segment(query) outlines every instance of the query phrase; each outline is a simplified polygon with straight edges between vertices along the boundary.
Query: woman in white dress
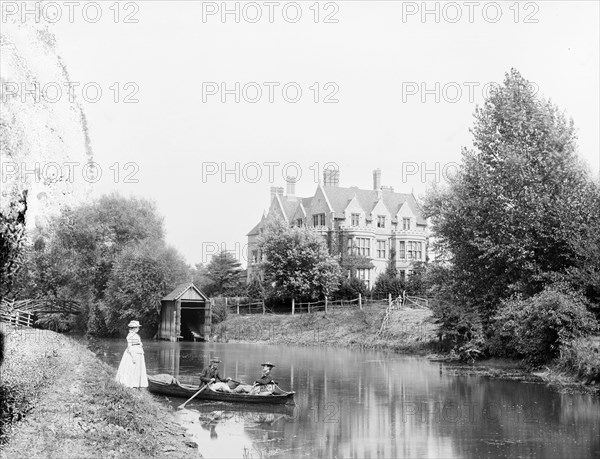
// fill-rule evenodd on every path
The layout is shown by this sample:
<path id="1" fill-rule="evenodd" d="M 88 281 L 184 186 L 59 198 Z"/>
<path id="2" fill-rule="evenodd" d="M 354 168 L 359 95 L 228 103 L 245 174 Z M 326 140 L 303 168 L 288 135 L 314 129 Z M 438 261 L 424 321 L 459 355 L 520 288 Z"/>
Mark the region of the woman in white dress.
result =
<path id="1" fill-rule="evenodd" d="M 127 387 L 136 388 L 148 387 L 148 383 L 143 348 L 141 339 L 138 333 L 141 326 L 139 322 L 134 320 L 128 324 L 129 329 L 129 333 L 127 337 L 127 349 L 124 353 L 117 372 L 116 379 L 117 381 Z"/>

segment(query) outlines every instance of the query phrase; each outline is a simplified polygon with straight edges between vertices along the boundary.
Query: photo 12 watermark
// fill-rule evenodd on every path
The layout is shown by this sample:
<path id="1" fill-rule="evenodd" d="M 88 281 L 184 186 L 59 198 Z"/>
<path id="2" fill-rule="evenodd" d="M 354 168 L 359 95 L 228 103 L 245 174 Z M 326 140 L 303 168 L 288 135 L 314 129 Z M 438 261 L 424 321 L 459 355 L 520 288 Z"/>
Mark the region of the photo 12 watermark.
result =
<path id="1" fill-rule="evenodd" d="M 32 163 L 12 161 L 2 161 L 0 184 L 19 182 L 26 183 L 43 183 L 47 184 L 61 182 L 73 183 L 77 182 L 98 183 L 103 177 L 111 178 L 114 183 L 136 184 L 140 182 L 137 175 L 141 167 L 135 162 L 129 162 L 123 163 L 115 162 L 104 167 L 100 163 L 93 161 L 80 162 L 76 161 L 58 161 L 36 162 Z"/>
<path id="2" fill-rule="evenodd" d="M 265 182 L 271 184 L 282 181 L 286 182 L 297 183 L 304 177 L 308 177 L 316 184 L 320 183 L 324 170 L 339 171 L 339 167 L 337 163 L 331 161 L 323 163 L 315 162 L 309 165 L 302 165 L 295 161 L 291 161 L 283 163 L 277 161 L 255 162 L 257 161 L 241 162 L 224 162 L 206 161 L 201 163 L 201 179 L 202 183 L 218 182 L 223 183 L 248 183 L 255 184 L 261 182 Z"/>
<path id="3" fill-rule="evenodd" d="M 456 162 L 440 162 L 438 161 L 430 163 L 425 162 L 403 161 L 400 166 L 400 179 L 401 183 L 417 182 L 424 183 L 450 183 L 457 179 L 460 168 L 460 164 Z"/>
<path id="4" fill-rule="evenodd" d="M 448 1 L 444 2 L 436 1 L 424 1 L 420 2 L 408 1 L 401 1 L 402 13 L 402 23 L 448 23 L 452 24 L 483 23 L 495 24 L 504 21 L 526 24 L 539 24 L 539 16 L 540 6 L 538 2 L 521 2 L 517 1 L 511 2 L 506 1 L 498 2 L 484 2 L 472 1 L 460 2 Z"/>
<path id="5" fill-rule="evenodd" d="M 140 3 L 129 1 L 82 1 L 4 1 L 0 1 L 0 15 L 2 25 L 10 22 L 33 23 L 39 23 L 43 22 L 53 24 L 65 22 L 70 23 L 87 23 L 94 24 L 104 21 L 127 24 L 139 24 Z"/>
<path id="6" fill-rule="evenodd" d="M 98 103 L 104 98 L 115 103 L 134 104 L 139 103 L 138 95 L 140 88 L 136 82 L 114 82 L 109 85 L 103 85 L 97 82 L 78 82 L 74 81 L 64 82 L 47 82 L 42 84 L 38 82 L 19 82 L 2 80 L 0 87 L 0 100 L 4 103 L 17 100 L 23 103 L 31 102 L 36 103 L 46 103 L 50 104 L 65 101 L 73 103 L 77 100 L 93 104 Z"/>
<path id="7" fill-rule="evenodd" d="M 201 2 L 201 23 L 246 23 L 250 24 L 263 23 L 275 23 L 279 22 L 293 24 L 309 21 L 318 24 L 334 24 L 339 23 L 340 4 L 336 2 L 304 2 L 287 2 L 269 1 L 257 2 L 253 1 L 245 2 L 234 1 L 222 2 Z"/>
<path id="8" fill-rule="evenodd" d="M 282 102 L 296 104 L 303 100 L 310 101 L 314 103 L 335 104 L 339 103 L 338 95 L 340 88 L 336 82 L 321 82 L 301 83 L 292 81 L 280 82 L 276 81 L 260 82 L 215 82 L 201 82 L 202 103 L 214 102 L 227 103 L 246 103 L 250 104 L 263 103 L 278 103 Z"/>
<path id="9" fill-rule="evenodd" d="M 419 402 L 403 402 L 401 406 L 402 422 L 407 423 L 424 423 L 429 424 L 433 423 L 462 424 L 496 424 L 500 422 L 533 423 L 539 423 L 539 419 L 535 404 L 511 405 L 505 405 L 494 403 L 481 404 L 476 402 L 455 402 L 421 401 Z"/>
<path id="10" fill-rule="evenodd" d="M 404 81 L 401 85 L 402 103 L 418 100 L 422 103 L 447 103 L 454 104 L 462 102 L 474 103 L 479 100 L 488 100 L 493 91 L 499 90 L 503 86 L 495 82 L 488 82 L 484 83 L 471 81 L 456 82 L 456 81 L 445 82 L 435 81 Z M 536 95 L 540 87 L 535 82 L 529 82 L 524 90 Z"/>

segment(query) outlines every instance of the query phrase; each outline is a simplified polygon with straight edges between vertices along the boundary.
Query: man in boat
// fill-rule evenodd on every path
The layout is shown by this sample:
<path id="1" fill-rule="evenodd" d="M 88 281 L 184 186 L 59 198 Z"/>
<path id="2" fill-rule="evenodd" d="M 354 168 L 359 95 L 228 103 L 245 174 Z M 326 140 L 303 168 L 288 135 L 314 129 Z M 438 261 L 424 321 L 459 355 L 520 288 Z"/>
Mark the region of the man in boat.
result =
<path id="1" fill-rule="evenodd" d="M 268 361 L 261 365 L 262 367 L 262 377 L 255 381 L 253 385 L 241 385 L 237 386 L 234 390 L 235 393 L 248 393 L 254 395 L 271 395 L 277 382 L 272 379 L 271 374 L 271 370 L 275 365 Z"/>
<path id="2" fill-rule="evenodd" d="M 210 388 L 217 391 L 228 392 L 233 392 L 230 388 L 227 383 L 231 378 L 222 379 L 219 374 L 218 365 L 221 361 L 216 357 L 210 358 L 209 366 L 203 369 L 200 375 L 200 379 L 201 383 L 206 384 L 210 384 Z"/>

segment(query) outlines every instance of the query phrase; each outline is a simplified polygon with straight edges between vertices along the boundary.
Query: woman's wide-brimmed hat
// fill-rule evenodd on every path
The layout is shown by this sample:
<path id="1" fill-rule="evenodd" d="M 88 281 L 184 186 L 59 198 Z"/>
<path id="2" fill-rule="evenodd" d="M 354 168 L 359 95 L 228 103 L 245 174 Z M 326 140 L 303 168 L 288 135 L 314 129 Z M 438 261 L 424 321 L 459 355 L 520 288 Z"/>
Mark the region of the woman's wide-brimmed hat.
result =
<path id="1" fill-rule="evenodd" d="M 261 364 L 261 366 L 268 366 L 272 368 L 273 367 L 274 367 L 276 366 L 272 363 L 268 361 L 266 362 Z"/>
<path id="2" fill-rule="evenodd" d="M 220 359 L 217 357 L 213 357 L 210 359 L 210 363 L 221 363 Z"/>
<path id="3" fill-rule="evenodd" d="M 129 328 L 140 328 L 141 326 L 138 320 L 132 320 L 128 325 Z"/>

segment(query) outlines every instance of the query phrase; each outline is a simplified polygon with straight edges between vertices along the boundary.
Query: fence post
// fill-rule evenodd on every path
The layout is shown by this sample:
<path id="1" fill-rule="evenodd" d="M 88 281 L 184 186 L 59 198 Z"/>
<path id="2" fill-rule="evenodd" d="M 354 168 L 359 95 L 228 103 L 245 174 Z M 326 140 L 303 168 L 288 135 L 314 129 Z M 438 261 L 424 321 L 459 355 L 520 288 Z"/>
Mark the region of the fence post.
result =
<path id="1" fill-rule="evenodd" d="M 327 313 L 328 303 L 328 298 L 329 297 L 325 296 L 325 313 Z"/>
<path id="2" fill-rule="evenodd" d="M 262 314 L 265 315 L 265 305 L 264 300 L 261 301 L 262 305 Z"/>
<path id="3" fill-rule="evenodd" d="M 307 312 L 309 313 L 311 312 L 310 307 L 310 302 L 308 302 L 307 307 Z"/>
<path id="4" fill-rule="evenodd" d="M 292 315 L 296 314 L 295 313 L 295 300 L 296 299 L 292 298 Z"/>
<path id="5" fill-rule="evenodd" d="M 390 292 L 388 295 L 388 307 L 390 307 L 391 309 L 392 303 L 392 296 Z"/>
<path id="6" fill-rule="evenodd" d="M 359 303 L 359 307 L 361 311 L 363 309 L 362 304 L 362 295 L 363 294 L 359 293 L 358 301 Z"/>
<path id="7" fill-rule="evenodd" d="M 240 307 L 239 300 L 236 304 L 237 310 L 237 315 L 241 314 L 240 313 Z"/>

